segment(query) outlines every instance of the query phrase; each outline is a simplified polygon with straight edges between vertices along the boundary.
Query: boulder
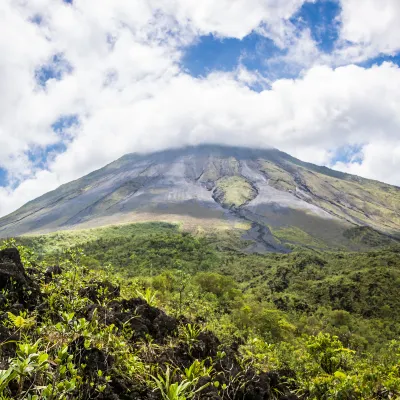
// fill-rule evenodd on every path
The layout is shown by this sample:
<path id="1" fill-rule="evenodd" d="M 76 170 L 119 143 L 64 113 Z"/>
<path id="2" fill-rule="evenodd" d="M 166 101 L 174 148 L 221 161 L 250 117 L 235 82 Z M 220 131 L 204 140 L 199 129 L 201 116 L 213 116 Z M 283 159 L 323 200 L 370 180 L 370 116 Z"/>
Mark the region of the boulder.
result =
<path id="1" fill-rule="evenodd" d="M 14 248 L 5 249 L 0 252 L 0 289 L 5 289 L 9 287 L 12 282 L 21 287 L 28 287 L 32 285 L 32 281 L 31 280 L 26 273 L 21 261 L 20 255 L 17 249 Z"/>
<path id="2" fill-rule="evenodd" d="M 40 291 L 38 287 L 27 274 L 21 261 L 20 255 L 17 249 L 13 248 L 11 248 L 0 251 L 0 290 L 4 290 L 5 295 L 9 304 L 20 304 L 24 307 L 34 307 L 40 297 Z"/>
<path id="3" fill-rule="evenodd" d="M 81 297 L 85 297 L 89 298 L 92 302 L 96 303 L 100 301 L 109 300 L 114 299 L 120 296 L 120 287 L 106 280 L 104 281 L 98 281 L 92 280 L 89 285 L 79 290 L 79 294 Z"/>
<path id="4" fill-rule="evenodd" d="M 62 274 L 62 270 L 60 266 L 51 266 L 47 268 L 44 275 L 45 275 L 45 282 L 48 283 L 52 281 L 55 275 L 59 275 Z"/>

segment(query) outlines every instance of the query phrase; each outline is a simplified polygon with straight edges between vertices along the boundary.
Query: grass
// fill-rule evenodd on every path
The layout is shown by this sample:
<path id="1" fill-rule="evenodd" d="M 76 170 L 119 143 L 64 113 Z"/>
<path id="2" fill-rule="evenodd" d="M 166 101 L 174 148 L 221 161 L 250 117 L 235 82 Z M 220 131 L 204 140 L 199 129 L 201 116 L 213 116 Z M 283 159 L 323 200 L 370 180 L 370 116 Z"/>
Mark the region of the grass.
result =
<path id="1" fill-rule="evenodd" d="M 280 190 L 295 192 L 297 187 L 307 186 L 305 191 L 310 201 L 325 210 L 346 220 L 358 223 L 362 222 L 376 229 L 389 234 L 394 234 L 400 232 L 400 189 L 383 183 L 339 173 L 327 174 L 325 168 L 310 168 L 310 165 L 302 163 L 295 163 L 289 160 L 278 164 L 267 161 L 260 161 L 261 168 L 269 178 L 270 185 Z M 296 173 L 298 181 L 293 180 Z"/>
<path id="2" fill-rule="evenodd" d="M 282 242 L 295 244 L 304 246 L 317 248 L 324 249 L 328 249 L 327 244 L 323 241 L 317 239 L 305 232 L 298 228 L 294 227 L 288 227 L 284 228 L 271 228 L 272 234 Z"/>
<path id="3" fill-rule="evenodd" d="M 255 197 L 256 193 L 254 189 L 248 181 L 242 177 L 238 176 L 233 176 L 231 177 L 226 177 L 222 178 L 216 182 L 216 187 L 222 191 L 223 193 L 222 203 L 228 206 L 228 207 L 233 206 L 238 207 L 253 199 Z"/>

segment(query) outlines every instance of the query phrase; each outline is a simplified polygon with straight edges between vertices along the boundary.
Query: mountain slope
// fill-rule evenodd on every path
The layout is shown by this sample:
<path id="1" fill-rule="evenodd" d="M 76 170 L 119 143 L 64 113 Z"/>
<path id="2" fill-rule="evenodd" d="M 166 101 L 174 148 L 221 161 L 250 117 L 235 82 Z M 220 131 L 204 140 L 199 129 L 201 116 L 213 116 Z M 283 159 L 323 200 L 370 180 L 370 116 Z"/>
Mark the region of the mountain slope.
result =
<path id="1" fill-rule="evenodd" d="M 346 174 L 303 162 L 275 149 L 261 150 L 205 145 L 142 155 L 130 154 L 82 178 L 65 185 L 27 204 L 12 214 L 0 219 L 0 237 L 34 233 L 41 233 L 65 229 L 93 227 L 117 223 L 156 220 L 180 222 L 192 229 L 200 227 L 207 230 L 238 228 L 248 229 L 244 237 L 254 242 L 249 249 L 254 250 L 286 251 L 285 242 L 304 242 L 318 247 L 331 246 L 340 246 L 359 237 L 357 227 L 365 226 L 361 239 L 367 234 L 379 235 L 378 231 L 390 236 L 398 236 L 400 232 L 400 188 Z"/>

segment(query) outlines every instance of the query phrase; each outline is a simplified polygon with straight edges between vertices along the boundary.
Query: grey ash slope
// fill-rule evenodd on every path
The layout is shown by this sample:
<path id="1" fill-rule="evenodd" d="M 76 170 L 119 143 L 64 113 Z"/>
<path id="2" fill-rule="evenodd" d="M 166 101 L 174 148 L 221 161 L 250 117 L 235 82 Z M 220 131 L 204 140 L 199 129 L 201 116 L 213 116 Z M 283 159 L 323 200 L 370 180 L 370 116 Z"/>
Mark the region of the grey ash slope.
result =
<path id="1" fill-rule="evenodd" d="M 400 233 L 400 192 L 399 188 L 305 163 L 275 149 L 261 150 L 205 145 L 143 155 L 130 154 L 82 178 L 62 186 L 27 204 L 12 214 L 0 219 L 0 237 L 49 232 L 63 229 L 85 228 L 125 222 L 156 220 L 170 220 L 202 226 L 206 229 L 231 228 L 247 224 L 249 229 L 244 237 L 254 241 L 253 250 L 285 251 L 284 242 L 296 242 L 296 235 L 303 240 L 330 246 L 339 246 L 354 236 L 354 227 L 366 226 L 394 237 Z M 271 231 L 282 240 L 277 240 Z"/>

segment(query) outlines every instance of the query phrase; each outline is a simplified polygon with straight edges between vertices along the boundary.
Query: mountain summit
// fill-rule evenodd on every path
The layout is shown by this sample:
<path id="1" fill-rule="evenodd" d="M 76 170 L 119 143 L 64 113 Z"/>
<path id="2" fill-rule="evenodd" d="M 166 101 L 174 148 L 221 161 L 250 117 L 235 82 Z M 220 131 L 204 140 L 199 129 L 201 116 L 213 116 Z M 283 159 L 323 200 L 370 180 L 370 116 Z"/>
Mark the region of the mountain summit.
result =
<path id="1" fill-rule="evenodd" d="M 211 230 L 236 228 L 243 231 L 243 238 L 253 243 L 249 248 L 255 251 L 287 251 L 286 243 L 302 243 L 322 247 L 342 246 L 346 242 L 360 236 L 386 235 L 390 237 L 400 236 L 400 188 L 306 163 L 275 149 L 260 150 L 256 149 L 207 145 L 202 145 L 147 154 L 129 154 L 108 165 L 77 180 L 64 185 L 28 203 L 13 213 L 0 219 L 0 236 L 5 237 L 26 234 L 42 233 L 68 229 L 97 227 L 112 224 L 149 221 L 168 221 L 181 223 L 192 229 Z"/>

